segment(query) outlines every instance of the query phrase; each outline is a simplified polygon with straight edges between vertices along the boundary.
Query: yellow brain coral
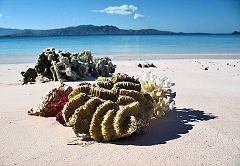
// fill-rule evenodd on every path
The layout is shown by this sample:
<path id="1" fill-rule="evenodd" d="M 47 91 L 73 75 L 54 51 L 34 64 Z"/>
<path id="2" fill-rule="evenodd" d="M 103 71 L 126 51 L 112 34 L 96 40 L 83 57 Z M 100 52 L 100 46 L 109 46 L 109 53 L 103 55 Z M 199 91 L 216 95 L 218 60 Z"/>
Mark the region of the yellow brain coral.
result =
<path id="1" fill-rule="evenodd" d="M 110 80 L 106 78 L 99 78 L 96 84 L 91 85 L 89 84 L 82 84 L 77 87 L 69 96 L 69 102 L 65 106 L 63 110 L 63 116 L 66 121 L 68 126 L 71 126 L 77 135 L 84 134 L 90 137 L 95 140 L 100 141 L 108 141 L 120 138 L 129 136 L 135 133 L 141 132 L 149 125 L 149 121 L 151 117 L 153 110 L 153 103 L 152 99 L 149 94 L 141 94 L 141 86 L 140 82 L 136 79 L 125 74 L 114 74 Z"/>

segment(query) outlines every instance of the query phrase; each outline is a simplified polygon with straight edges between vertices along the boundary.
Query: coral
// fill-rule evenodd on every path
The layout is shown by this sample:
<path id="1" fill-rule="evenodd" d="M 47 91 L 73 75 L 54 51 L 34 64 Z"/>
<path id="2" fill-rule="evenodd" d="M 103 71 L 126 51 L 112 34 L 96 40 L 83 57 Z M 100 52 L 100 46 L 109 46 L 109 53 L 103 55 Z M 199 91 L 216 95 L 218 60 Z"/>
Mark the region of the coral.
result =
<path id="1" fill-rule="evenodd" d="M 68 101 L 68 95 L 71 93 L 72 89 L 71 87 L 66 85 L 62 83 L 58 84 L 56 84 L 55 87 L 44 96 L 42 102 L 36 108 L 32 108 L 28 113 L 30 115 L 42 116 L 47 117 L 52 117 L 56 116 L 59 112 L 61 112 L 64 106 Z"/>
<path id="2" fill-rule="evenodd" d="M 117 99 L 117 97 L 115 93 L 114 93 L 110 90 L 98 87 L 92 87 L 90 91 L 90 94 L 93 96 L 98 97 L 105 100 L 109 100 L 116 101 Z"/>
<path id="3" fill-rule="evenodd" d="M 114 74 L 111 78 L 111 82 L 115 84 L 115 83 L 120 82 L 128 82 L 135 83 L 139 84 L 140 83 L 139 80 L 133 77 L 128 76 L 127 74 L 117 73 L 118 74 Z"/>
<path id="4" fill-rule="evenodd" d="M 143 68 L 156 67 L 153 63 L 140 63 L 139 62 L 138 67 Z"/>
<path id="5" fill-rule="evenodd" d="M 102 136 L 103 140 L 108 141 L 114 139 L 116 139 L 116 130 L 115 132 L 113 124 L 114 118 L 116 115 L 116 113 L 117 111 L 113 109 L 111 110 L 110 110 L 104 115 L 101 128 L 102 134 Z"/>
<path id="6" fill-rule="evenodd" d="M 137 131 L 136 118 L 135 118 L 140 109 L 140 103 L 138 102 L 133 102 L 128 105 L 122 106 L 118 112 L 117 111 L 115 118 L 114 116 L 114 121 L 113 125 L 116 132 L 116 136 L 123 137 L 128 136 Z"/>
<path id="7" fill-rule="evenodd" d="M 77 86 L 69 95 L 69 99 L 73 98 L 75 96 L 81 92 L 86 93 L 84 94 L 89 94 L 90 92 L 90 87 L 91 89 L 90 84 L 81 84 Z"/>
<path id="8" fill-rule="evenodd" d="M 102 88 L 109 89 L 109 90 L 113 88 L 113 84 L 110 80 L 105 77 L 98 77 L 96 81 L 98 86 Z"/>
<path id="9" fill-rule="evenodd" d="M 109 90 L 113 88 L 113 86 L 112 82 L 108 81 L 104 82 L 99 82 L 101 81 L 97 82 L 97 85 L 102 88 L 108 89 Z"/>
<path id="10" fill-rule="evenodd" d="M 105 114 L 110 110 L 117 110 L 119 109 L 117 104 L 111 101 L 106 101 L 97 108 L 92 117 L 90 126 L 89 130 L 91 138 L 95 139 L 100 141 L 104 139 L 103 138 L 101 127 L 102 122 Z"/>
<path id="11" fill-rule="evenodd" d="M 24 77 L 23 80 L 23 84 L 25 84 L 29 82 L 35 82 L 36 77 L 37 79 L 37 74 L 35 70 L 31 68 L 29 68 L 29 70 L 28 68 L 26 72 L 21 72 L 22 76 Z"/>
<path id="12" fill-rule="evenodd" d="M 56 116 L 56 122 L 57 120 L 60 124 L 65 125 L 66 123 L 62 115 L 62 111 L 59 111 Z"/>
<path id="13" fill-rule="evenodd" d="M 66 122 L 65 121 L 62 115 L 62 111 L 64 106 L 68 101 L 68 97 L 66 96 L 65 96 L 61 98 L 60 99 L 55 105 L 55 107 L 56 109 L 54 110 L 58 110 L 55 112 L 58 112 L 56 116 L 56 122 L 57 120 L 60 124 L 65 125 Z"/>
<path id="14" fill-rule="evenodd" d="M 34 68 L 37 73 L 41 75 L 50 79 L 52 79 L 52 74 L 50 69 L 51 65 L 51 61 L 49 60 L 48 59 L 48 53 L 46 56 L 46 54 L 48 50 L 46 50 L 41 54 L 40 54 L 38 58 L 37 63 L 36 63 Z M 53 57 L 52 59 L 54 59 Z"/>
<path id="15" fill-rule="evenodd" d="M 172 97 L 171 93 L 172 93 L 171 87 L 172 85 L 170 81 L 167 77 L 164 77 L 160 78 L 155 75 L 151 74 L 152 73 L 148 73 L 144 75 L 143 74 L 140 78 L 140 80 L 142 87 L 142 93 L 146 93 L 150 94 L 150 95 L 154 102 L 153 101 L 154 107 L 154 112 L 153 112 L 155 117 L 160 117 L 166 114 L 168 111 L 173 109 L 175 104 L 175 102 Z"/>
<path id="16" fill-rule="evenodd" d="M 110 80 L 102 77 L 98 79 L 96 83 L 91 85 L 89 84 L 82 84 L 77 87 L 69 96 L 69 101 L 64 107 L 63 112 L 63 116 L 69 127 L 70 125 L 78 136 L 84 134 L 93 139 L 99 141 L 108 141 L 120 138 L 129 136 L 135 133 L 139 133 L 143 131 L 149 124 L 153 109 L 153 102 L 150 96 L 146 94 L 141 94 L 141 86 L 138 80 L 134 78 L 124 74 L 114 74 Z M 106 81 L 107 83 L 105 86 L 102 81 Z"/>
<path id="17" fill-rule="evenodd" d="M 45 95 L 43 100 L 37 108 L 31 109 L 28 113 L 29 115 L 44 116 L 56 116 L 57 121 L 62 124 L 73 128 L 73 130 L 77 136 L 84 136 L 84 138 L 91 138 L 95 140 L 104 142 L 113 140 L 124 137 L 127 137 L 133 134 L 143 133 L 144 131 L 149 125 L 151 118 L 160 117 L 166 113 L 174 107 L 174 102 L 171 88 L 172 84 L 167 77 L 160 78 L 150 73 L 143 75 L 138 79 L 127 75 L 118 73 L 119 74 L 113 74 L 111 78 L 100 77 L 92 84 L 85 82 L 80 83 L 74 90 L 69 86 L 62 83 L 58 84 L 49 92 Z M 63 55 L 68 55 L 68 52 L 59 52 Z M 87 58 L 84 60 L 89 61 Z"/>
<path id="18" fill-rule="evenodd" d="M 66 122 L 68 126 L 73 126 L 69 122 L 76 109 L 85 104 L 89 99 L 89 98 L 86 94 L 82 93 L 79 93 L 79 94 L 70 99 L 69 102 L 64 105 L 63 112 L 64 117 L 65 121 Z"/>
<path id="19" fill-rule="evenodd" d="M 119 96 L 117 100 L 117 104 L 125 106 L 123 105 L 127 105 L 135 101 L 135 99 L 129 96 L 128 96 L 122 95 L 124 96 Z"/>
<path id="20" fill-rule="evenodd" d="M 35 82 L 38 75 L 39 82 L 45 82 L 50 80 L 57 81 L 73 81 L 80 80 L 85 77 L 89 76 L 97 78 L 99 76 L 109 76 L 115 72 L 116 65 L 113 65 L 110 58 L 106 57 L 102 58 L 94 58 L 89 50 L 78 53 L 73 53 L 61 51 L 54 48 L 47 48 L 40 54 L 38 58 L 34 68 L 29 68 L 26 72 L 22 72 L 23 78 L 23 83 L 25 84 L 29 82 Z"/>
<path id="21" fill-rule="evenodd" d="M 99 75 L 106 77 L 110 76 L 109 75 L 109 73 L 114 73 L 115 71 L 116 65 L 113 65 L 110 58 L 106 57 L 102 58 L 98 58 L 94 59 L 94 60 L 96 64 L 96 69 L 99 73 Z"/>
<path id="22" fill-rule="evenodd" d="M 89 133 L 89 127 L 91 123 L 91 119 L 94 113 L 94 111 L 104 102 L 101 99 L 94 97 L 92 98 L 86 102 L 84 106 L 77 109 L 73 117 L 71 118 L 75 120 L 75 126 L 74 124 L 73 128 L 75 132 L 76 133 L 85 133 L 85 134 Z"/>
<path id="23" fill-rule="evenodd" d="M 38 75 L 35 79 L 36 82 L 39 83 L 43 83 L 48 82 L 51 80 L 49 79 L 48 78 L 41 75 Z"/>
<path id="24" fill-rule="evenodd" d="M 86 50 L 82 52 L 83 53 L 78 54 L 77 59 L 82 62 L 87 63 L 93 63 L 93 56 L 91 55 L 91 51 L 90 50 Z"/>
<path id="25" fill-rule="evenodd" d="M 141 90 L 141 85 L 139 84 L 134 83 L 130 82 L 119 82 L 115 83 L 113 88 L 119 89 L 134 90 L 138 91 L 139 93 Z"/>

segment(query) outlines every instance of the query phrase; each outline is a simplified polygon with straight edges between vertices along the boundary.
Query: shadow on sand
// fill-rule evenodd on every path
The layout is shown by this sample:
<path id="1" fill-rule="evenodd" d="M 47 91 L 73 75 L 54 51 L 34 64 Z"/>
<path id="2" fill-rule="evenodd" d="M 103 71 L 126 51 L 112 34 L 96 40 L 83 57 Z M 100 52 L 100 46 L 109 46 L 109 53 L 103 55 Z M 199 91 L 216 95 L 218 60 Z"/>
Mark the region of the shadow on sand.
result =
<path id="1" fill-rule="evenodd" d="M 188 109 L 185 108 L 181 109 L 176 109 L 170 112 L 166 115 L 160 119 L 155 119 L 151 120 L 150 126 L 146 131 L 144 134 L 138 135 L 134 135 L 128 138 L 118 140 L 110 142 L 113 144 L 122 145 L 150 146 L 153 145 L 161 144 L 165 144 L 167 141 L 172 140 L 179 138 L 183 134 L 185 134 L 192 130 L 194 125 L 188 123 L 191 122 L 206 121 L 217 118 L 217 117 L 211 114 L 205 114 L 204 111 L 196 110 L 195 110 L 191 108 Z"/>

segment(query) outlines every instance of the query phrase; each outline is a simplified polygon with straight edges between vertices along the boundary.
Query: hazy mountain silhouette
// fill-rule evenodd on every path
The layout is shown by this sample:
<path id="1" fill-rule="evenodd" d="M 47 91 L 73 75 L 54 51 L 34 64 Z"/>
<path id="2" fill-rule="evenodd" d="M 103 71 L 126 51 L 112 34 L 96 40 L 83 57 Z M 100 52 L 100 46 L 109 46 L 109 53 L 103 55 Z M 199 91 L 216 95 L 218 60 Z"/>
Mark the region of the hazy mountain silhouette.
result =
<path id="1" fill-rule="evenodd" d="M 118 27 L 109 25 L 102 26 L 86 25 L 79 25 L 79 26 L 63 28 L 45 30 L 41 30 L 25 29 L 24 30 L 20 29 L 0 28 L 0 37 L 22 37 L 43 36 L 68 36 L 89 35 L 161 35 L 182 34 L 210 34 L 208 33 L 186 33 L 180 32 L 180 33 L 168 31 L 164 31 L 153 29 L 142 29 L 138 30 L 128 29 L 119 29 Z M 231 34 L 237 34 L 240 33 L 236 31 Z"/>

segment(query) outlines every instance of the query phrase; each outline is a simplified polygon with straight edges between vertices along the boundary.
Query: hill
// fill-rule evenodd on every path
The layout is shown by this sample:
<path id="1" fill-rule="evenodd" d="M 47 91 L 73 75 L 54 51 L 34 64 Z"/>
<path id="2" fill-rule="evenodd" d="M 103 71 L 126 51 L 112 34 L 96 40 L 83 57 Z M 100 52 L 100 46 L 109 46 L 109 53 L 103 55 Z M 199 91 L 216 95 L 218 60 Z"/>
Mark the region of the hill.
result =
<path id="1" fill-rule="evenodd" d="M 18 33 L 22 32 L 20 31 L 22 30 L 16 29 L 4 28 L 0 28 L 0 36 L 6 35 L 10 35 Z"/>
<path id="2" fill-rule="evenodd" d="M 240 32 L 239 31 L 235 31 L 231 34 L 236 35 L 240 35 Z"/>
<path id="3" fill-rule="evenodd" d="M 154 29 L 147 29 L 135 30 L 129 29 L 131 30 L 121 29 L 117 28 L 119 27 L 107 25 L 103 26 L 85 25 L 79 25 L 81 26 L 63 28 L 46 30 L 41 30 L 23 29 L 25 30 L 18 29 L 14 29 L 0 28 L 0 36 L 5 37 L 15 37 L 36 36 L 65 36 L 86 35 L 150 35 L 169 34 L 175 34 L 174 32 L 166 31 L 161 31 Z"/>

